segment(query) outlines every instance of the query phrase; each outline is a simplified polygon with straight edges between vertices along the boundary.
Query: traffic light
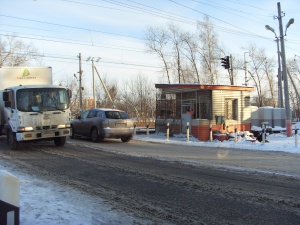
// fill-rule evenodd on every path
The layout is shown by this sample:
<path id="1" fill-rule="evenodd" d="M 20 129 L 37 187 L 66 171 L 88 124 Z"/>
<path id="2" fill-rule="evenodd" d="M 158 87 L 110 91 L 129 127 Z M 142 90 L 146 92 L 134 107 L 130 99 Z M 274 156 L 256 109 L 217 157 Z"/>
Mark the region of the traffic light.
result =
<path id="1" fill-rule="evenodd" d="M 221 64 L 225 69 L 229 69 L 230 67 L 230 61 L 229 63 L 230 59 L 229 56 L 225 56 L 227 57 L 221 58 Z"/>

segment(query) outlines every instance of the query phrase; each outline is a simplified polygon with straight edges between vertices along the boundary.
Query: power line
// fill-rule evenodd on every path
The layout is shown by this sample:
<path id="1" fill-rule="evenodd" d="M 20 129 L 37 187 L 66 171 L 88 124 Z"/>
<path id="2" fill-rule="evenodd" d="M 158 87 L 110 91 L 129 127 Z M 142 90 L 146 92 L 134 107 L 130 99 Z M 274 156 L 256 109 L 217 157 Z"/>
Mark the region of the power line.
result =
<path id="1" fill-rule="evenodd" d="M 147 14 L 162 18 L 189 24 L 196 25 L 196 22 L 192 19 L 175 14 L 160 10 L 153 7 L 145 6 L 149 8 L 147 9 L 146 9 L 136 6 L 116 1 L 112 0 L 101 0 L 109 3 L 134 10 L 134 13 L 145 14 Z M 132 14 L 132 11 L 130 11 L 122 9 L 118 9 L 110 7 L 102 6 L 94 4 L 89 3 L 85 3 L 71 0 L 61 0 L 63 1 L 78 4 L 86 5 L 94 7 L 107 8 L 120 11 L 131 12 Z M 158 12 L 151 10 L 148 9 L 151 8 L 157 10 Z M 135 3 L 138 4 L 140 3 Z M 162 12 L 164 13 L 159 13 Z"/>
<path id="2" fill-rule="evenodd" d="M 192 8 L 177 2 L 173 0 L 169 0 L 169 1 L 181 6 L 185 8 L 187 8 L 191 10 L 201 14 L 206 15 L 214 19 L 226 24 L 239 29 L 240 30 L 244 31 L 244 32 L 252 35 L 255 36 L 263 38 L 265 38 L 261 36 L 252 32 L 247 31 L 249 30 L 244 29 L 232 24 L 225 21 L 217 18 L 208 14 Z"/>
<path id="3" fill-rule="evenodd" d="M 158 69 L 162 69 L 163 67 L 158 66 L 154 65 L 144 64 L 135 63 L 127 61 L 122 61 L 111 59 L 100 59 L 102 60 L 98 62 L 101 63 L 105 63 L 112 64 L 129 66 L 142 67 Z M 59 59 L 68 60 L 74 61 L 77 65 L 78 61 L 77 63 L 78 60 L 77 57 L 69 56 L 56 55 L 46 54 L 33 54 L 32 56 L 36 57 L 45 58 Z M 16 55 L 20 55 L 22 56 L 26 55 L 25 53 L 17 52 L 12 54 Z M 10 53 L 8 52 L 2 52 L 5 53 Z"/>
<path id="4" fill-rule="evenodd" d="M 13 18 L 14 19 L 39 23 L 51 25 L 62 27 L 75 29 L 89 31 L 100 33 L 102 33 L 110 35 L 121 36 L 129 38 L 138 39 L 144 40 L 142 38 L 131 36 L 120 34 L 113 33 L 100 31 L 98 30 L 90 29 L 79 27 L 67 25 L 54 23 L 38 20 L 36 20 L 24 18 L 12 16 L 0 14 L 1 17 Z"/>
<path id="5" fill-rule="evenodd" d="M 145 50 L 132 48 L 127 48 L 119 46 L 113 45 L 109 45 L 97 44 L 95 43 L 91 44 L 90 42 L 86 42 L 77 40 L 67 39 L 51 37 L 48 36 L 36 35 L 29 34 L 30 35 L 35 37 L 31 37 L 23 36 L 18 35 L 19 38 L 34 40 L 43 41 L 54 42 L 59 43 L 70 44 L 74 44 L 79 45 L 96 47 L 107 48 L 113 49 L 130 51 L 137 52 L 146 53 L 146 48 Z M 17 35 L 13 35 L 0 33 L 0 36 L 15 36 Z M 53 39 L 45 39 L 47 38 L 55 38 Z M 0 31 L 4 31 L 2 30 L 0 30 Z M 25 34 L 25 35 L 29 35 L 27 34 Z"/>

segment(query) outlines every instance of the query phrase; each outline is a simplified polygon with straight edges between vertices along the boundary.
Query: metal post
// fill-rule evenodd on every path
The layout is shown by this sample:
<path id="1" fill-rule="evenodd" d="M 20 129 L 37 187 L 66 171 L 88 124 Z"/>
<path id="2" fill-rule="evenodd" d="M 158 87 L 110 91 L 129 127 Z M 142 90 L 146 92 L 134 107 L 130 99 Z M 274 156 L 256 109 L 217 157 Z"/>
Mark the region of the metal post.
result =
<path id="1" fill-rule="evenodd" d="M 237 125 L 236 124 L 234 129 L 235 131 L 234 142 L 237 143 Z"/>
<path id="2" fill-rule="evenodd" d="M 136 134 L 136 123 L 134 123 L 134 137 Z"/>
<path id="3" fill-rule="evenodd" d="M 169 123 L 167 123 L 167 132 L 166 135 L 168 141 L 169 139 Z"/>
<path id="4" fill-rule="evenodd" d="M 284 92 L 285 100 L 286 120 L 286 131 L 287 137 L 293 136 L 292 135 L 292 129 L 291 114 L 289 100 L 288 81 L 287 77 L 286 66 L 286 59 L 285 52 L 284 37 L 282 23 L 281 9 L 280 2 L 277 3 L 278 9 L 278 16 L 279 24 L 280 36 L 281 48 L 282 68 L 282 72 L 284 83 Z"/>
<path id="5" fill-rule="evenodd" d="M 298 130 L 299 130 L 297 126 L 297 123 L 295 126 L 295 145 L 297 148 L 298 144 Z"/>
<path id="6" fill-rule="evenodd" d="M 210 127 L 209 132 L 210 130 L 209 139 L 211 143 L 213 139 L 212 134 L 212 124 L 210 124 Z"/>
<path id="7" fill-rule="evenodd" d="M 147 124 L 146 127 L 146 131 L 148 138 L 149 136 L 149 124 Z"/>
<path id="8" fill-rule="evenodd" d="M 265 136 L 266 138 L 266 124 L 263 124 L 262 127 L 262 142 L 265 143 L 265 138 L 266 140 Z"/>
<path id="9" fill-rule="evenodd" d="M 187 135 L 187 141 L 189 141 L 189 122 L 187 122 L 186 130 L 187 129 L 186 131 Z"/>

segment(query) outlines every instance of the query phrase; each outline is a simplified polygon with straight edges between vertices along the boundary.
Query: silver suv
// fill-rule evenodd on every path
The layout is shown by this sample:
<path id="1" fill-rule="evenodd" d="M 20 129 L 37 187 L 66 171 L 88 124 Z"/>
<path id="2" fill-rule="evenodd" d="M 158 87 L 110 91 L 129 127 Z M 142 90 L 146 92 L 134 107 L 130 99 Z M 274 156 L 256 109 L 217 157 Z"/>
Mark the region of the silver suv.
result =
<path id="1" fill-rule="evenodd" d="M 74 138 L 78 136 L 83 136 L 90 137 L 94 143 L 95 142 L 103 141 L 104 138 L 120 138 L 124 142 L 129 142 L 132 138 L 134 130 L 134 123 L 132 119 L 128 116 L 126 112 L 120 110 L 114 109 L 98 108 L 96 109 L 90 109 L 84 112 L 73 120 L 71 122 L 72 133 L 70 137 Z"/>

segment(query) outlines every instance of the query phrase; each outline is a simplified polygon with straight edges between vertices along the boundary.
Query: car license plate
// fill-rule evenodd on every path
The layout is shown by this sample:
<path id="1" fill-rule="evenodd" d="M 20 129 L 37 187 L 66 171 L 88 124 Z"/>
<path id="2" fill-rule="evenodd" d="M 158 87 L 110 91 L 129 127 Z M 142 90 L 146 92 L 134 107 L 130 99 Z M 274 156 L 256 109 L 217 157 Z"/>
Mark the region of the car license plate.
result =
<path id="1" fill-rule="evenodd" d="M 126 127 L 126 123 L 116 123 L 115 126 L 118 127 Z"/>

